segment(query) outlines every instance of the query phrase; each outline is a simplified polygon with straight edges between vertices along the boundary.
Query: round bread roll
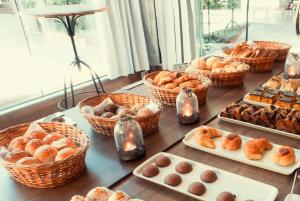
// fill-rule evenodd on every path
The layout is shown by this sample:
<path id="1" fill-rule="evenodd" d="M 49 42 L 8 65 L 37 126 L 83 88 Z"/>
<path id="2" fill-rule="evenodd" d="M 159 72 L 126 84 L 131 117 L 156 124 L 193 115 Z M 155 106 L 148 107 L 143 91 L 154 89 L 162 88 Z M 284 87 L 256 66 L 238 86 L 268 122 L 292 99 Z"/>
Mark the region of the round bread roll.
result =
<path id="1" fill-rule="evenodd" d="M 37 159 L 33 157 L 25 157 L 23 158 L 19 160 L 18 160 L 16 164 L 25 165 L 38 165 L 42 163 Z"/>
<path id="2" fill-rule="evenodd" d="M 141 109 L 137 112 L 137 117 L 143 117 L 155 114 L 152 112 L 153 111 L 147 108 L 143 108 Z"/>
<path id="3" fill-rule="evenodd" d="M 89 200 L 84 197 L 84 196 L 76 195 L 72 197 L 70 201 L 87 201 Z"/>
<path id="4" fill-rule="evenodd" d="M 76 149 L 77 147 L 75 143 L 70 139 L 68 138 L 63 138 L 57 141 L 54 141 L 51 145 L 55 147 L 56 149 L 60 150 L 66 148 L 72 148 Z"/>
<path id="5" fill-rule="evenodd" d="M 294 164 L 296 160 L 296 157 L 294 149 L 288 146 L 280 146 L 277 150 L 272 157 L 272 160 L 279 165 L 284 166 L 288 166 Z"/>
<path id="6" fill-rule="evenodd" d="M 131 199 L 131 197 L 125 193 L 121 191 L 117 191 L 111 195 L 111 197 L 107 200 L 110 201 L 130 201 Z"/>
<path id="7" fill-rule="evenodd" d="M 24 152 L 25 148 L 25 147 L 27 143 L 29 140 L 29 139 L 23 136 L 21 136 L 14 138 L 9 144 L 8 149 L 9 151 L 16 150 L 23 150 Z"/>
<path id="8" fill-rule="evenodd" d="M 45 144 L 49 144 L 49 145 L 53 143 L 53 142 L 61 139 L 65 137 L 65 136 L 59 133 L 49 133 L 51 134 L 47 134 L 43 139 L 43 141 Z"/>
<path id="9" fill-rule="evenodd" d="M 25 157 L 30 157 L 30 154 L 28 152 L 17 150 L 13 150 L 15 151 L 12 151 L 8 153 L 4 156 L 4 160 L 9 161 L 7 162 L 15 163 L 21 159 Z"/>
<path id="10" fill-rule="evenodd" d="M 211 70 L 213 66 L 213 65 L 217 59 L 219 62 L 219 58 L 212 56 L 213 57 L 209 57 L 206 61 L 206 68 L 207 70 Z"/>
<path id="11" fill-rule="evenodd" d="M 135 114 L 133 111 L 127 108 L 122 108 L 124 109 L 119 110 L 117 114 L 118 115 L 120 116 L 125 115 L 129 115 L 134 116 Z"/>
<path id="12" fill-rule="evenodd" d="M 143 105 L 145 104 L 139 103 L 137 104 L 135 104 L 135 105 L 131 107 L 131 110 L 135 113 L 136 113 L 145 106 Z"/>
<path id="13" fill-rule="evenodd" d="M 35 151 L 34 156 L 36 158 L 43 163 L 45 163 L 54 162 L 58 151 L 57 150 L 54 146 L 50 145 L 45 145 L 41 146 Z"/>
<path id="14" fill-rule="evenodd" d="M 112 196 L 113 192 L 107 188 L 103 187 L 98 187 L 94 188 L 88 192 L 87 197 L 89 200 L 100 201 L 108 201 L 108 199 Z"/>
<path id="15" fill-rule="evenodd" d="M 222 68 L 226 65 L 218 59 L 216 60 L 215 61 L 212 66 L 212 69 L 221 68 Z"/>
<path id="16" fill-rule="evenodd" d="M 58 152 L 55 158 L 55 161 L 58 161 L 63 160 L 77 153 L 77 150 L 72 148 L 66 148 L 64 149 L 63 149 L 59 151 Z"/>
<path id="17" fill-rule="evenodd" d="M 26 144 L 25 148 L 25 152 L 26 151 L 33 156 L 35 151 L 36 151 L 36 149 L 45 144 L 44 143 L 42 140 L 38 139 L 32 139 Z"/>
<path id="18" fill-rule="evenodd" d="M 206 66 L 206 61 L 202 58 L 198 58 L 194 59 L 191 63 L 191 67 L 192 66 L 196 68 L 204 69 Z"/>
<path id="19" fill-rule="evenodd" d="M 48 133 L 42 130 L 36 130 L 38 131 L 34 131 L 25 136 L 26 137 L 30 138 L 31 139 L 43 139 L 47 134 Z"/>
<path id="20" fill-rule="evenodd" d="M 110 118 L 115 115 L 114 113 L 110 112 L 106 112 L 102 114 L 101 117 L 108 118 Z"/>

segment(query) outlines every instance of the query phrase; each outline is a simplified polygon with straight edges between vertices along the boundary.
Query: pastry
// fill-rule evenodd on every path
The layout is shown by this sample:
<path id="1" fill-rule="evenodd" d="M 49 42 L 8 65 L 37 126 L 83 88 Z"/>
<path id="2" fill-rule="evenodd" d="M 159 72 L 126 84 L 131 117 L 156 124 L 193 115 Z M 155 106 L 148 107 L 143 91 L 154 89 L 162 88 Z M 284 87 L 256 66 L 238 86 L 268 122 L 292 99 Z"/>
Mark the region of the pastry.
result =
<path id="1" fill-rule="evenodd" d="M 186 174 L 192 171 L 193 167 L 192 166 L 189 162 L 181 162 L 177 164 L 175 168 L 176 172 L 183 174 Z"/>
<path id="2" fill-rule="evenodd" d="M 137 113 L 140 109 L 144 108 L 144 104 L 140 103 L 139 103 L 137 104 L 136 104 L 130 108 L 134 113 Z"/>
<path id="3" fill-rule="evenodd" d="M 190 184 L 188 188 L 188 192 L 193 194 L 196 195 L 202 195 L 206 192 L 206 188 L 204 184 L 200 182 L 194 182 Z"/>
<path id="4" fill-rule="evenodd" d="M 43 130 L 36 130 L 38 131 L 34 131 L 28 134 L 24 135 L 24 136 L 29 138 L 32 139 L 43 139 L 47 134 L 48 133 Z"/>
<path id="5" fill-rule="evenodd" d="M 16 164 L 25 165 L 38 165 L 42 163 L 37 159 L 33 157 L 25 157 L 21 159 L 16 162 Z"/>
<path id="6" fill-rule="evenodd" d="M 173 71 L 172 72 L 171 71 L 169 75 L 172 79 L 176 79 L 182 76 L 182 73 L 181 72 Z"/>
<path id="7" fill-rule="evenodd" d="M 166 167 L 170 165 L 171 163 L 171 161 L 169 157 L 165 156 L 161 155 L 163 156 L 159 156 L 155 161 L 155 165 L 159 167 Z"/>
<path id="8" fill-rule="evenodd" d="M 108 103 L 110 104 L 106 104 L 103 108 L 104 111 L 106 112 L 110 112 L 114 114 L 116 113 L 118 109 L 118 105 L 117 105 L 113 103 Z"/>
<path id="9" fill-rule="evenodd" d="M 294 149 L 288 146 L 282 146 L 277 149 L 272 158 L 274 162 L 278 164 L 279 165 L 283 166 L 287 166 L 291 165 L 295 163 L 296 158 L 295 154 Z"/>
<path id="10" fill-rule="evenodd" d="M 293 106 L 294 109 L 296 110 L 300 110 L 300 98 L 299 100 L 298 98 Z"/>
<path id="11" fill-rule="evenodd" d="M 212 56 L 213 57 L 208 57 L 210 58 L 206 59 L 206 68 L 207 70 L 211 70 L 214 64 L 218 59 L 219 61 L 219 58 Z"/>
<path id="12" fill-rule="evenodd" d="M 71 139 L 67 138 L 62 138 L 62 139 L 55 141 L 50 145 L 54 146 L 57 150 L 60 150 L 66 148 L 71 148 L 76 149 L 77 146 L 76 145 Z"/>
<path id="13" fill-rule="evenodd" d="M 158 85 L 158 82 L 162 79 L 169 77 L 170 73 L 169 71 L 162 71 L 158 73 L 155 77 L 153 81 L 154 84 L 157 85 Z"/>
<path id="14" fill-rule="evenodd" d="M 197 79 L 197 77 L 193 75 L 185 74 L 184 75 L 180 77 L 173 81 L 175 82 L 173 83 L 180 84 L 187 81 L 195 79 Z"/>
<path id="15" fill-rule="evenodd" d="M 205 170 L 207 171 L 203 171 L 200 177 L 202 181 L 206 182 L 207 183 L 211 183 L 215 182 L 218 178 L 215 172 L 211 170 Z"/>
<path id="16" fill-rule="evenodd" d="M 48 145 L 52 144 L 52 142 L 59 140 L 65 137 L 65 136 L 59 133 L 51 133 L 49 134 L 48 134 L 44 137 L 42 141 L 46 144 L 50 144 Z"/>
<path id="17" fill-rule="evenodd" d="M 235 201 L 236 199 L 236 195 L 233 194 L 229 192 L 222 192 L 217 196 L 216 201 Z"/>
<path id="18" fill-rule="evenodd" d="M 214 137 L 221 137 L 222 135 L 221 133 L 214 128 L 206 126 L 202 126 L 200 127 L 199 127 L 194 135 L 194 137 L 197 143 L 201 146 L 208 148 L 215 149 L 216 147 L 216 146 L 213 140 Z"/>
<path id="19" fill-rule="evenodd" d="M 276 95 L 269 93 L 265 93 L 262 95 L 261 102 L 264 103 L 268 104 L 272 104 L 276 101 L 275 100 Z"/>
<path id="20" fill-rule="evenodd" d="M 115 114 L 111 112 L 104 112 L 101 116 L 101 117 L 106 118 L 110 118 L 114 116 Z"/>
<path id="21" fill-rule="evenodd" d="M 102 109 L 94 109 L 94 115 L 96 116 L 100 116 L 104 113 L 106 112 Z"/>
<path id="22" fill-rule="evenodd" d="M 194 83 L 190 81 L 185 81 L 187 82 L 184 82 L 180 84 L 179 85 L 180 88 L 194 88 Z"/>
<path id="23" fill-rule="evenodd" d="M 21 159 L 25 157 L 30 157 L 30 154 L 27 152 L 18 150 L 14 150 L 10 152 L 9 152 L 5 155 L 3 159 L 9 162 L 14 163 L 15 163 Z"/>
<path id="24" fill-rule="evenodd" d="M 209 135 L 209 137 L 221 137 L 222 135 L 218 130 L 212 127 L 206 126 L 202 126 L 198 128 L 197 131 L 200 135 Z"/>
<path id="25" fill-rule="evenodd" d="M 87 201 L 89 200 L 84 197 L 84 196 L 76 195 L 72 197 L 70 201 Z"/>
<path id="26" fill-rule="evenodd" d="M 285 95 L 280 95 L 278 99 L 275 103 L 275 105 L 283 108 L 290 108 L 292 107 L 293 99 L 292 97 L 284 96 Z"/>
<path id="27" fill-rule="evenodd" d="M 254 139 L 247 141 L 244 147 L 244 152 L 247 158 L 251 160 L 259 160 L 262 158 L 264 150 L 268 150 L 272 149 L 272 144 L 270 144 L 268 140 L 265 138 L 257 138 L 259 139 Z"/>
<path id="28" fill-rule="evenodd" d="M 260 102 L 263 94 L 261 91 L 259 91 L 253 90 L 255 91 L 251 91 L 248 96 L 248 100 L 255 101 L 256 102 Z"/>
<path id="29" fill-rule="evenodd" d="M 196 68 L 205 69 L 206 65 L 206 63 L 205 59 L 201 58 L 197 58 L 195 59 L 191 62 L 191 66 L 195 67 Z"/>
<path id="30" fill-rule="evenodd" d="M 196 141 L 199 145 L 207 148 L 214 149 L 216 148 L 216 146 L 212 138 L 208 135 L 199 135 L 196 139 L 198 140 Z"/>
<path id="31" fill-rule="evenodd" d="M 173 173 L 170 173 L 172 174 L 169 174 L 165 177 L 164 182 L 166 184 L 172 186 L 178 186 L 182 181 L 181 177 L 177 174 Z"/>
<path id="32" fill-rule="evenodd" d="M 177 87 L 177 84 L 175 83 L 169 83 L 165 85 L 164 88 L 167 89 L 173 89 Z"/>
<path id="33" fill-rule="evenodd" d="M 43 163 L 45 163 L 54 162 L 58 151 L 57 150 L 54 146 L 50 145 L 44 145 L 40 147 L 35 151 L 34 156 L 34 158 L 36 158 Z"/>
<path id="34" fill-rule="evenodd" d="M 225 137 L 224 138 L 222 142 L 222 147 L 225 149 L 232 151 L 236 150 L 240 148 L 242 144 L 242 141 L 240 136 L 236 134 L 230 134 Z"/>
<path id="35" fill-rule="evenodd" d="M 280 89 L 282 80 L 281 79 L 280 77 L 274 76 L 268 80 L 264 85 L 263 83 L 263 87 L 269 88 L 272 89 Z"/>
<path id="36" fill-rule="evenodd" d="M 134 116 L 135 114 L 133 111 L 127 108 L 124 108 L 120 110 L 117 112 L 117 115 L 121 116 L 124 115 L 129 115 Z"/>
<path id="37" fill-rule="evenodd" d="M 137 117 L 145 117 L 150 116 L 154 114 L 155 113 L 151 112 L 153 111 L 147 108 L 144 108 L 140 109 L 137 113 Z"/>
<path id="38" fill-rule="evenodd" d="M 109 199 L 107 200 L 110 201 L 131 201 L 131 197 L 125 193 L 120 191 L 116 191 L 118 192 L 113 193 Z"/>
<path id="39" fill-rule="evenodd" d="M 45 144 L 42 140 L 38 139 L 33 139 L 31 140 L 27 143 L 25 147 L 25 151 L 26 151 L 31 155 L 33 156 L 36 150 L 36 149 Z"/>
<path id="40" fill-rule="evenodd" d="M 87 196 L 88 200 L 95 201 L 108 201 L 108 199 L 112 196 L 113 192 L 107 188 L 103 187 L 96 187 L 92 189 L 87 193 L 86 198 Z"/>
<path id="41" fill-rule="evenodd" d="M 65 148 L 59 151 L 58 152 L 55 158 L 55 161 L 58 161 L 63 160 L 72 156 L 76 154 L 77 152 L 77 150 L 72 148 Z"/>
<path id="42" fill-rule="evenodd" d="M 159 170 L 156 165 L 152 164 L 149 165 L 143 168 L 142 173 L 143 176 L 148 177 L 153 177 L 159 174 Z"/>
<path id="43" fill-rule="evenodd" d="M 10 151 L 15 150 L 23 150 L 24 152 L 25 148 L 25 147 L 27 143 L 29 140 L 30 139 L 23 136 L 19 136 L 19 137 L 14 138 L 9 144 L 7 149 Z"/>

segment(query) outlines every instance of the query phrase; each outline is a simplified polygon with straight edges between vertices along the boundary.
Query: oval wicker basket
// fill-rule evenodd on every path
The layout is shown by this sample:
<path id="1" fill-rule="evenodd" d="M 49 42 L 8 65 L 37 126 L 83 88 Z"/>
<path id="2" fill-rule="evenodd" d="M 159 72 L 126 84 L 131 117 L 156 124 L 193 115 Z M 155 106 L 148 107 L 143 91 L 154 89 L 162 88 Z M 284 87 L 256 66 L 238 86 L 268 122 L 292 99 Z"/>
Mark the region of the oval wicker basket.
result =
<path id="1" fill-rule="evenodd" d="M 87 150 L 89 147 L 89 140 L 88 136 L 81 131 L 76 127 L 61 123 L 47 122 L 39 123 L 42 128 L 49 132 L 58 132 L 66 136 L 74 141 L 80 148 L 78 152 L 74 155 L 64 160 L 52 163 L 37 165 L 21 165 L 13 163 L 8 162 L 3 160 L 2 164 L 9 172 L 11 177 L 22 184 L 26 186 L 37 188 L 47 188 L 59 186 L 69 182 L 80 176 L 84 172 L 85 168 L 85 158 Z M 15 138 L 24 134 L 28 128 L 30 124 L 27 123 L 5 129 L 5 130 L 0 131 L 0 146 L 5 146 L 9 144 L 11 140 Z"/>
<path id="2" fill-rule="evenodd" d="M 250 71 L 253 72 L 258 72 L 258 73 L 262 72 L 266 72 L 271 71 L 275 60 L 277 56 L 277 55 L 273 57 L 259 58 L 243 58 L 234 56 L 230 56 L 230 54 L 233 49 L 226 49 L 222 51 L 224 52 L 225 57 L 233 58 L 231 59 L 250 65 Z"/>
<path id="3" fill-rule="evenodd" d="M 141 95 L 122 93 L 106 93 L 87 98 L 79 102 L 78 105 L 80 112 L 83 116 L 89 123 L 94 131 L 97 133 L 109 136 L 113 136 L 114 130 L 115 125 L 117 121 L 116 119 L 105 118 L 97 116 L 87 114 L 82 111 L 81 108 L 87 105 L 94 107 L 99 104 L 107 98 L 109 97 L 116 104 L 124 106 L 131 107 L 138 103 L 147 104 L 151 101 L 155 102 L 159 106 L 159 110 L 154 114 L 150 116 L 140 117 L 135 119 L 139 124 L 142 129 L 144 137 L 145 136 L 158 132 L 158 125 L 160 114 L 162 111 L 162 105 L 158 101 L 152 100 L 146 97 Z"/>
<path id="4" fill-rule="evenodd" d="M 143 79 L 145 84 L 150 92 L 154 98 L 160 101 L 161 103 L 172 106 L 176 106 L 176 98 L 180 92 L 175 90 L 162 88 L 152 84 L 152 82 L 155 77 L 160 71 L 157 72 L 153 72 L 146 75 L 145 75 Z M 193 91 L 197 97 L 199 105 L 206 103 L 206 98 L 208 91 L 208 90 L 211 85 L 211 80 L 204 76 L 200 76 L 199 79 L 203 84 L 201 88 L 194 89 Z"/>
<path id="5" fill-rule="evenodd" d="M 261 47 L 272 50 L 276 51 L 278 55 L 276 59 L 276 61 L 283 62 L 285 62 L 287 55 L 289 51 L 292 46 L 288 44 L 278 42 L 270 41 L 254 41 L 255 44 Z"/>

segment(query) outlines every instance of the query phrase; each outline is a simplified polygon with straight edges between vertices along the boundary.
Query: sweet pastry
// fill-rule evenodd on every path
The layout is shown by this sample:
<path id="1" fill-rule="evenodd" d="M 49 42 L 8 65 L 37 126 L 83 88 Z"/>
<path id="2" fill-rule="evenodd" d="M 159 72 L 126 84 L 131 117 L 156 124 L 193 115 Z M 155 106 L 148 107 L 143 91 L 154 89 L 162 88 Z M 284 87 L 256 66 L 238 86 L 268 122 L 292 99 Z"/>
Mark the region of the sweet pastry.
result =
<path id="1" fill-rule="evenodd" d="M 123 108 L 120 110 L 118 110 L 117 115 L 121 116 L 124 115 L 129 115 L 134 116 L 135 114 L 133 111 L 127 108 Z"/>
<path id="2" fill-rule="evenodd" d="M 178 186 L 182 181 L 181 177 L 177 174 L 173 173 L 170 173 L 172 174 L 169 174 L 165 177 L 164 182 L 166 184 L 172 186 Z"/>
<path id="3" fill-rule="evenodd" d="M 106 112 L 116 113 L 118 109 L 118 105 L 117 105 L 114 103 L 110 103 L 106 105 L 103 107 L 103 110 Z"/>
<path id="4" fill-rule="evenodd" d="M 188 192 L 193 194 L 196 195 L 202 195 L 206 192 L 206 188 L 204 184 L 200 182 L 194 182 L 190 184 L 188 188 Z"/>
<path id="5" fill-rule="evenodd" d="M 254 90 L 255 91 L 251 91 L 248 96 L 248 99 L 252 101 L 259 102 L 260 102 L 263 94 L 263 92 Z"/>
<path id="6" fill-rule="evenodd" d="M 3 159 L 9 162 L 14 163 L 15 163 L 21 159 L 26 157 L 30 157 L 30 154 L 27 152 L 19 150 L 14 150 L 10 152 L 9 152 L 5 155 Z"/>
<path id="7" fill-rule="evenodd" d="M 137 104 L 136 104 L 130 108 L 134 113 L 137 113 L 140 109 L 144 108 L 144 104 L 140 103 L 139 103 Z"/>
<path id="8" fill-rule="evenodd" d="M 183 174 L 186 174 L 192 171 L 193 168 L 192 165 L 188 162 L 183 161 L 183 162 L 178 163 L 175 168 L 176 172 Z"/>
<path id="9" fill-rule="evenodd" d="M 95 201 L 108 201 L 108 200 L 113 194 L 113 192 L 107 188 L 103 187 L 96 187 L 94 188 L 88 192 L 86 196 L 88 200 Z"/>
<path id="10" fill-rule="evenodd" d="M 217 196 L 216 201 L 235 201 L 236 199 L 236 195 L 233 194 L 229 192 L 222 192 Z"/>
<path id="11" fill-rule="evenodd" d="M 292 106 L 293 98 L 287 96 L 281 95 L 280 95 L 278 99 L 275 103 L 275 105 L 283 108 L 291 108 Z"/>
<path id="12" fill-rule="evenodd" d="M 266 150 L 268 150 L 272 149 L 272 144 L 268 143 L 270 142 L 265 138 L 257 138 L 259 139 L 254 139 L 247 141 L 244 147 L 244 152 L 247 158 L 251 160 L 260 160 L 263 156 L 263 152 Z"/>
<path id="13" fill-rule="evenodd" d="M 108 200 L 109 201 L 131 201 L 131 197 L 125 193 L 121 191 L 116 191 L 118 192 L 113 193 L 111 196 Z"/>
<path id="14" fill-rule="evenodd" d="M 16 162 L 16 164 L 25 165 L 38 165 L 42 163 L 37 159 L 33 157 L 25 157 L 21 159 Z"/>
<path id="15" fill-rule="evenodd" d="M 209 57 L 206 61 L 206 68 L 207 70 L 211 70 L 215 62 L 219 60 L 219 58 L 212 56 L 213 57 Z"/>
<path id="16" fill-rule="evenodd" d="M 24 135 L 24 137 L 27 137 L 31 139 L 43 139 L 48 133 L 46 131 L 42 130 L 37 130 L 35 131 L 34 131 L 30 133 Z"/>
<path id="17" fill-rule="evenodd" d="M 27 143 L 29 140 L 29 138 L 23 136 L 19 136 L 19 137 L 14 138 L 9 144 L 7 148 L 9 151 L 16 150 L 23 150 L 24 152 L 25 148 L 25 147 Z"/>
<path id="18" fill-rule="evenodd" d="M 211 183 L 215 182 L 218 178 L 215 172 L 211 170 L 205 170 L 207 171 L 203 171 L 200 177 L 202 181 L 206 182 L 207 183 Z"/>
<path id="19" fill-rule="evenodd" d="M 272 104 L 276 101 L 275 100 L 276 95 L 269 93 L 265 93 L 262 95 L 261 102 L 264 103 L 268 104 Z"/>
<path id="20" fill-rule="evenodd" d="M 239 135 L 235 134 L 230 134 L 225 137 L 224 138 L 222 142 L 222 147 L 225 149 L 232 151 L 237 150 L 241 147 L 242 143 L 241 137 Z"/>
<path id="21" fill-rule="evenodd" d="M 169 83 L 165 85 L 164 88 L 169 89 L 173 89 L 177 87 L 177 84 L 175 83 Z"/>
<path id="22" fill-rule="evenodd" d="M 60 161 L 70 157 L 76 154 L 77 152 L 77 150 L 72 148 L 65 148 L 59 151 L 58 152 L 55 158 L 55 161 Z"/>
<path id="23" fill-rule="evenodd" d="M 263 88 L 264 87 L 271 89 L 280 89 L 282 80 L 280 77 L 274 76 L 273 77 L 269 79 L 266 83 L 263 84 Z"/>
<path id="24" fill-rule="evenodd" d="M 101 116 L 101 117 L 106 118 L 110 118 L 114 116 L 114 113 L 110 112 L 104 112 Z"/>
<path id="25" fill-rule="evenodd" d="M 142 173 L 143 176 L 148 177 L 153 177 L 159 174 L 159 170 L 156 165 L 152 164 L 149 165 L 143 168 Z"/>
<path id="26" fill-rule="evenodd" d="M 50 145 L 54 146 L 57 150 L 60 150 L 66 148 L 71 148 L 76 149 L 77 147 L 76 145 L 71 139 L 67 138 L 62 138 L 62 139 L 55 141 Z"/>
<path id="27" fill-rule="evenodd" d="M 168 71 L 162 71 L 158 73 L 155 77 L 153 81 L 153 84 L 158 85 L 159 85 L 160 80 L 166 79 L 166 78 L 170 77 L 170 72 Z"/>
<path id="28" fill-rule="evenodd" d="M 31 155 L 33 156 L 36 150 L 36 149 L 45 144 L 41 139 L 32 139 L 26 144 L 25 148 L 25 152 L 26 151 Z"/>
<path id="29" fill-rule="evenodd" d="M 298 98 L 293 106 L 294 109 L 296 110 L 300 110 L 300 98 L 299 100 Z"/>
<path id="30" fill-rule="evenodd" d="M 271 50 L 255 45 L 254 46 L 245 42 L 244 42 L 240 44 L 239 44 L 234 48 L 231 50 L 230 55 L 230 56 L 242 58 L 263 58 L 276 57 L 277 55 L 276 51 Z"/>
<path id="31" fill-rule="evenodd" d="M 57 150 L 54 146 L 50 145 L 44 145 L 42 146 L 41 146 L 36 150 L 34 154 L 34 158 L 36 158 L 43 163 L 45 163 L 54 162 L 58 151 Z"/>
<path id="32" fill-rule="evenodd" d="M 278 164 L 279 165 L 283 166 L 287 166 L 291 165 L 295 163 L 296 158 L 295 154 L 294 149 L 288 146 L 282 146 L 277 149 L 272 158 L 274 162 Z"/>
<path id="33" fill-rule="evenodd" d="M 46 144 L 50 144 L 48 145 L 52 144 L 52 142 L 59 140 L 65 137 L 65 136 L 59 133 L 55 132 L 56 133 L 51 133 L 46 135 L 43 139 L 42 141 Z"/>
<path id="34" fill-rule="evenodd" d="M 138 116 L 136 117 L 142 117 L 149 116 L 154 114 L 153 111 L 147 108 L 143 108 L 139 110 L 136 115 Z"/>
<path id="35" fill-rule="evenodd" d="M 187 82 L 180 83 L 179 86 L 181 88 L 194 88 L 194 83 L 190 81 L 185 81 Z"/>
<path id="36" fill-rule="evenodd" d="M 105 113 L 104 109 L 94 109 L 94 115 L 97 116 L 102 116 L 103 113 Z"/>
<path id="37" fill-rule="evenodd" d="M 212 149 L 215 149 L 216 147 L 216 146 L 212 138 L 208 135 L 198 135 L 197 139 L 196 137 L 196 142 L 201 146 Z"/>
<path id="38" fill-rule="evenodd" d="M 191 62 L 191 66 L 195 67 L 196 68 L 205 69 L 206 65 L 206 63 L 205 59 L 201 58 L 197 58 L 195 59 Z"/>
<path id="39" fill-rule="evenodd" d="M 84 196 L 76 195 L 72 197 L 70 201 L 87 201 L 89 200 L 84 197 Z"/>
<path id="40" fill-rule="evenodd" d="M 197 143 L 201 146 L 208 148 L 215 149 L 216 147 L 216 146 L 213 140 L 214 137 L 221 137 L 222 135 L 221 133 L 214 128 L 206 126 L 202 126 L 200 127 L 199 127 L 194 135 L 194 137 Z"/>
<path id="41" fill-rule="evenodd" d="M 212 127 L 206 126 L 202 126 L 197 129 L 197 130 L 200 135 L 207 135 L 213 138 L 214 137 L 221 137 L 222 135 L 218 130 Z"/>
<path id="42" fill-rule="evenodd" d="M 171 161 L 169 157 L 162 155 L 163 156 L 159 156 L 155 161 L 155 165 L 159 167 L 166 167 L 170 165 L 171 163 Z"/>

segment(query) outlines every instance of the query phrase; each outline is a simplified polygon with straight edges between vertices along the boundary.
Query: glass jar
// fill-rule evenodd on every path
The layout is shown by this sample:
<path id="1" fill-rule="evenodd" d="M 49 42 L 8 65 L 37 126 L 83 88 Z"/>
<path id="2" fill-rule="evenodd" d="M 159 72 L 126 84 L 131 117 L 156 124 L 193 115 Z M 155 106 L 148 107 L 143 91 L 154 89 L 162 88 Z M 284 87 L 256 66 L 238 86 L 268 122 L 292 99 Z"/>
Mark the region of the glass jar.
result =
<path id="1" fill-rule="evenodd" d="M 284 74 L 284 78 L 288 80 L 289 79 L 299 79 L 300 77 L 300 54 L 298 53 L 289 52 L 287 56 L 286 62 L 285 65 Z"/>
<path id="2" fill-rule="evenodd" d="M 190 124 L 198 122 L 200 118 L 200 115 L 198 105 L 198 101 L 197 97 L 190 88 L 183 88 L 180 92 L 176 99 L 176 103 L 177 117 L 178 121 L 183 124 Z"/>
<path id="3" fill-rule="evenodd" d="M 122 115 L 119 119 L 114 129 L 114 135 L 117 151 L 120 158 L 125 161 L 137 159 L 143 156 L 145 152 L 144 142 L 143 138 L 143 134 L 140 126 L 131 116 L 127 115 Z"/>

